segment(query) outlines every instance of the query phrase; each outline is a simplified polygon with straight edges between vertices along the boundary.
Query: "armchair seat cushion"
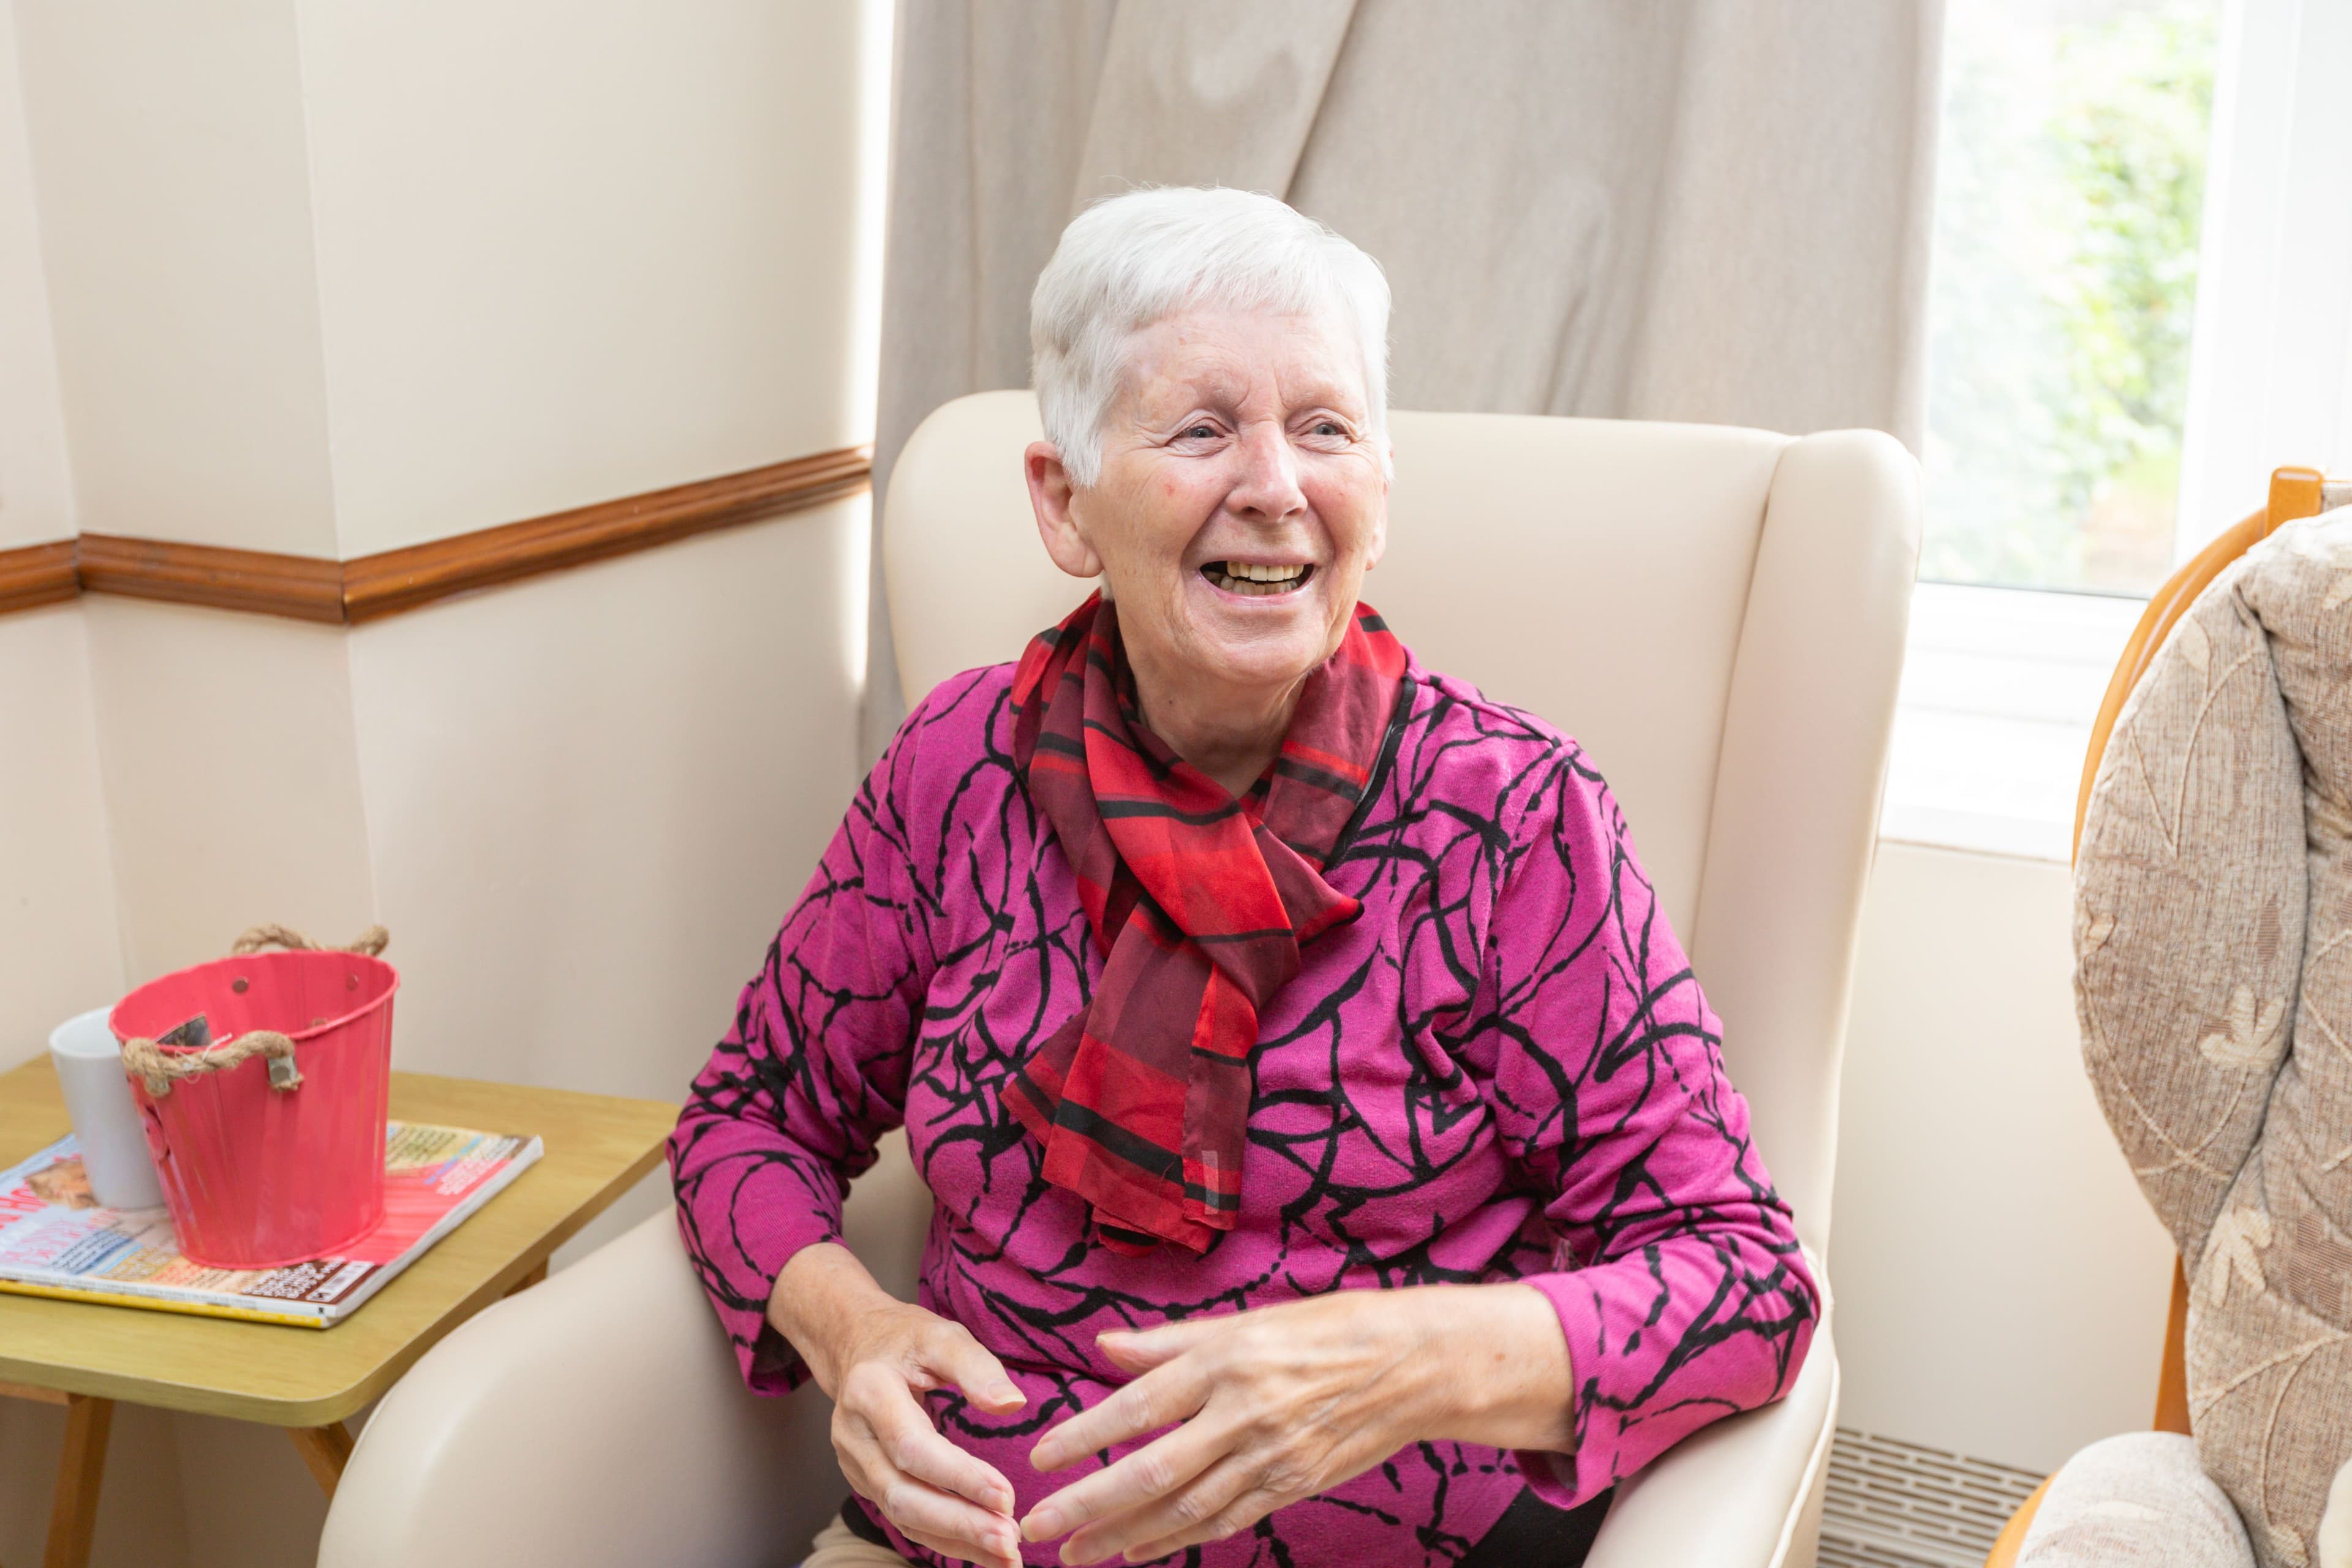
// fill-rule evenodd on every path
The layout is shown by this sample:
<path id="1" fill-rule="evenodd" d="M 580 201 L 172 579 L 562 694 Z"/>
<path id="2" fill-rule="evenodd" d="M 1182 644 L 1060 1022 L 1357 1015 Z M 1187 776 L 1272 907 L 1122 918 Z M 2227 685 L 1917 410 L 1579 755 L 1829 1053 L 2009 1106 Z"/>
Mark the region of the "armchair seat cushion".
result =
<path id="1" fill-rule="evenodd" d="M 2203 1472 L 2191 1438 L 2173 1433 L 2148 1432 L 2116 1436 L 2091 1445 L 2070 1459 L 2050 1484 L 2017 1560 L 2016 1568 L 2251 1568 L 2255 1560 L 2244 1530 L 2227 1495 Z"/>

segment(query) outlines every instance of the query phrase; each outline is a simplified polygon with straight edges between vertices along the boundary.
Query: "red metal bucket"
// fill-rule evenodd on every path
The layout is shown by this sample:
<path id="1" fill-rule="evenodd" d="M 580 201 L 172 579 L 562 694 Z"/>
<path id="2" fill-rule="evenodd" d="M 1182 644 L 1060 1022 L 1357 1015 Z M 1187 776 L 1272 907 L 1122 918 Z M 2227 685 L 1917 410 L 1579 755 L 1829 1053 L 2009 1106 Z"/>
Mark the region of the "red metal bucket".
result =
<path id="1" fill-rule="evenodd" d="M 242 1269 L 270 1268 L 331 1255 L 379 1224 L 383 1213 L 383 1172 L 392 1015 L 398 973 L 380 959 L 349 951 L 255 952 L 199 964 L 142 985 L 118 1003 L 109 1020 L 118 1040 L 160 1037 L 201 1013 L 217 1047 L 249 1030 L 275 1030 L 295 1041 L 299 1087 L 273 1089 L 267 1062 L 257 1056 L 229 1068 L 182 1079 L 159 1097 L 132 1079 L 150 1149 L 184 1256 L 205 1267 Z"/>

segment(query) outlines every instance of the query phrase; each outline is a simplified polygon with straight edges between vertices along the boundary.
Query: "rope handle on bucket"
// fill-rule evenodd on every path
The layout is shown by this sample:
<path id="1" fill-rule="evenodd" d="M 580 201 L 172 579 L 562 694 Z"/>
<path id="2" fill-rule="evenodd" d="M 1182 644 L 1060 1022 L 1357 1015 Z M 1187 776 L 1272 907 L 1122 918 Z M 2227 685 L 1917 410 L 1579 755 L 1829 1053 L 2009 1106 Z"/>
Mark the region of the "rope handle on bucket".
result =
<path id="1" fill-rule="evenodd" d="M 320 951 L 322 946 L 290 928 L 270 922 L 250 928 L 233 942 L 230 951 L 233 956 L 252 954 L 270 945 L 292 951 Z M 384 927 L 373 924 L 352 942 L 335 950 L 379 957 L 388 945 L 389 934 Z"/>
<path id="2" fill-rule="evenodd" d="M 152 1097 L 163 1098 L 177 1081 L 238 1067 L 257 1055 L 268 1058 L 270 1088 L 282 1092 L 299 1088 L 304 1080 L 294 1063 L 295 1041 L 280 1032 L 251 1029 L 221 1045 L 197 1052 L 167 1052 L 152 1039 L 139 1037 L 123 1042 L 121 1054 L 126 1072 L 141 1079 Z"/>
<path id="3" fill-rule="evenodd" d="M 295 1063 L 296 1042 L 282 1032 L 255 1029 L 198 1052 L 168 1052 L 154 1039 L 140 1037 L 122 1042 L 121 1057 L 126 1073 L 140 1079 L 152 1098 L 167 1096 L 174 1083 L 210 1073 L 233 1069 L 257 1056 L 267 1058 L 270 1089 L 282 1092 L 299 1089 L 304 1080 Z M 246 955 L 274 946 L 293 951 L 321 951 L 320 945 L 285 925 L 265 924 L 249 929 L 232 944 L 231 955 Z M 372 926 L 340 951 L 379 956 L 388 944 L 390 935 L 383 926 Z"/>

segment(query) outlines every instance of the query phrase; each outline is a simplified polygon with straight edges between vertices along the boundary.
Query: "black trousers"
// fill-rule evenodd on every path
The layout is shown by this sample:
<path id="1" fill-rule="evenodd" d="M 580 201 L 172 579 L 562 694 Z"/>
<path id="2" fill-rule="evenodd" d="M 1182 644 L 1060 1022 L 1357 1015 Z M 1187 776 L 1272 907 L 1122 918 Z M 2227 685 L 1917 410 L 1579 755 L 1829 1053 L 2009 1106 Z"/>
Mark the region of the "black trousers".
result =
<path id="1" fill-rule="evenodd" d="M 1491 1528 L 1459 1562 L 1455 1568 L 1581 1568 L 1604 1519 L 1613 1494 L 1607 1491 L 1573 1510 L 1560 1510 L 1523 1490 Z M 845 1528 L 864 1541 L 889 1549 L 889 1539 L 854 1496 L 844 1502 L 841 1517 Z"/>
<path id="2" fill-rule="evenodd" d="M 1584 1563 L 1608 1510 L 1614 1491 L 1606 1492 L 1572 1510 L 1561 1510 L 1542 1500 L 1531 1490 L 1524 1490 L 1487 1532 L 1460 1561 L 1456 1568 L 1577 1568 Z"/>

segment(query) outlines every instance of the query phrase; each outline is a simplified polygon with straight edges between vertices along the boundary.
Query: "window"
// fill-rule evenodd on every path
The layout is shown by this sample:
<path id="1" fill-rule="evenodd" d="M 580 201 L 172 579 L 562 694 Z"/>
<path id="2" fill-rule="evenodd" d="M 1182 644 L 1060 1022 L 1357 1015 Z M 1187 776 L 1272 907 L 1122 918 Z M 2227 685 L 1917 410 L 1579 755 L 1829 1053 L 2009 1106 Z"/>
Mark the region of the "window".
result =
<path id="1" fill-rule="evenodd" d="M 1930 581 L 2147 594 L 2171 569 L 2219 23 L 2220 0 L 1956 0 L 1948 14 L 1929 310 L 1929 399 L 1923 576 Z"/>
<path id="2" fill-rule="evenodd" d="M 1928 396 L 1922 563 L 1881 831 L 1888 837 L 2041 858 L 2066 858 L 2080 765 L 2099 697 L 2145 595 L 2169 574 L 2175 556 L 2216 78 L 2225 18 L 2222 0 L 1952 0 L 1948 12 L 1929 300 Z"/>

